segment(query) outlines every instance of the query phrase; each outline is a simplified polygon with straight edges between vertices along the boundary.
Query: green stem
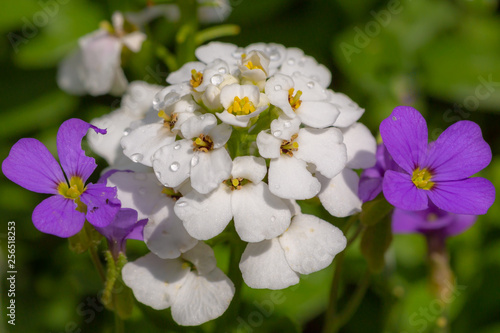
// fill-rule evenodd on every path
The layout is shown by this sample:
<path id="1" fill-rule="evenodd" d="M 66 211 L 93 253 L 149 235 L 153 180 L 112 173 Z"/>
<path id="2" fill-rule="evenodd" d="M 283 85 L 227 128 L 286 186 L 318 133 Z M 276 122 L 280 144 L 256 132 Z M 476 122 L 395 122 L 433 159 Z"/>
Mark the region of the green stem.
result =
<path id="1" fill-rule="evenodd" d="M 346 245 L 346 249 L 352 244 L 366 227 L 364 224 L 360 223 L 355 231 L 355 232 L 348 240 Z"/>
<path id="2" fill-rule="evenodd" d="M 114 311 L 115 325 L 115 333 L 124 333 L 124 323 L 123 321 L 118 314 L 118 312 L 116 311 Z M 115 307 L 116 309 L 116 304 Z"/>
<path id="3" fill-rule="evenodd" d="M 357 214 L 350 216 L 350 217 L 342 229 L 342 231 L 344 234 L 345 235 L 351 227 L 359 218 L 360 214 L 358 212 Z"/>
<path id="4" fill-rule="evenodd" d="M 90 246 L 88 250 L 93 263 L 100 277 L 103 282 L 106 280 L 106 275 L 105 277 L 104 269 L 97 253 L 97 247 L 95 246 Z"/>
<path id="5" fill-rule="evenodd" d="M 358 308 L 367 290 L 370 283 L 371 276 L 369 271 L 367 270 L 357 287 L 353 295 L 348 302 L 345 307 L 343 311 L 339 314 L 329 330 L 324 330 L 325 333 L 335 333 L 349 321 L 355 312 Z"/>
<path id="6" fill-rule="evenodd" d="M 335 270 L 332 282 L 330 294 L 329 304 L 325 314 L 324 325 L 323 333 L 331 332 L 331 327 L 333 326 L 336 316 L 338 295 L 341 276 L 342 266 L 344 258 L 344 251 L 339 253 L 335 259 Z"/>
<path id="7" fill-rule="evenodd" d="M 241 29 L 238 25 L 230 24 L 224 24 L 226 25 L 221 25 L 213 27 L 208 28 L 198 32 L 195 36 L 195 44 L 200 45 L 208 41 L 218 38 L 226 36 L 233 36 L 239 34 Z"/>

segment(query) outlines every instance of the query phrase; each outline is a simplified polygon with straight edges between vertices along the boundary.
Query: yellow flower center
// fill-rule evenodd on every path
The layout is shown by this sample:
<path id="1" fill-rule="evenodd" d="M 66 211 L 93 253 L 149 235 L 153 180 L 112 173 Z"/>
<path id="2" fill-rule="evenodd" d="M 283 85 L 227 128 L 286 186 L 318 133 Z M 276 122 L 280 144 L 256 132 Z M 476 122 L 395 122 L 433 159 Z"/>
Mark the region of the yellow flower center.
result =
<path id="1" fill-rule="evenodd" d="M 77 210 L 81 212 L 86 212 L 87 206 L 81 202 L 79 197 L 85 190 L 83 181 L 80 177 L 74 176 L 70 180 L 69 187 L 66 182 L 62 182 L 58 185 L 57 189 L 59 193 L 64 197 L 73 200 L 77 203 Z"/>
<path id="2" fill-rule="evenodd" d="M 201 72 L 197 72 L 194 68 L 191 72 L 191 78 L 190 83 L 193 88 L 200 86 L 203 80 L 203 75 Z"/>
<path id="3" fill-rule="evenodd" d="M 209 135 L 200 134 L 197 138 L 193 140 L 193 147 L 194 145 L 193 151 L 196 151 L 207 152 L 213 149 L 214 145 L 213 141 L 212 140 Z"/>
<path id="4" fill-rule="evenodd" d="M 290 88 L 288 92 L 288 100 L 290 105 L 294 111 L 298 109 L 300 106 L 302 101 L 300 99 L 302 92 L 301 90 L 298 90 L 295 95 L 293 95 L 294 91 L 294 88 Z"/>
<path id="5" fill-rule="evenodd" d="M 164 119 L 164 127 L 168 128 L 171 132 L 174 127 L 177 121 L 177 117 L 178 118 L 176 113 L 173 113 L 169 116 L 164 110 L 160 110 L 158 113 L 158 115 L 159 117 Z"/>
<path id="6" fill-rule="evenodd" d="M 242 61 L 245 67 L 246 67 L 250 70 L 256 69 L 260 69 L 260 70 L 264 71 L 263 67 L 259 65 L 254 65 L 252 61 L 250 60 L 249 60 L 245 62 L 245 58 L 248 56 L 246 54 L 242 54 Z"/>
<path id="7" fill-rule="evenodd" d="M 435 183 L 431 181 L 432 175 L 429 170 L 425 168 L 423 169 L 418 168 L 416 169 L 415 169 L 412 175 L 412 181 L 418 189 L 431 190 Z"/>
<path id="8" fill-rule="evenodd" d="M 236 95 L 233 102 L 229 107 L 227 111 L 236 115 L 247 115 L 255 111 L 255 107 L 251 101 L 249 101 L 248 97 L 243 97 L 245 98 L 241 99 L 237 96 Z"/>
<path id="9" fill-rule="evenodd" d="M 169 187 L 164 187 L 161 193 L 165 194 L 166 196 L 171 198 L 174 201 L 176 201 L 182 197 L 182 194 L 174 189 Z"/>
<path id="10" fill-rule="evenodd" d="M 239 190 L 246 184 L 250 182 L 248 179 L 245 179 L 240 177 L 238 178 L 233 178 L 225 180 L 223 183 L 229 187 L 232 191 L 235 190 Z"/>
<path id="11" fill-rule="evenodd" d="M 281 145 L 280 148 L 280 152 L 281 154 L 285 154 L 291 157 L 293 156 L 293 152 L 298 150 L 299 145 L 298 143 L 294 141 L 298 136 L 298 134 L 294 134 L 289 141 L 287 140 L 283 140 Z"/>

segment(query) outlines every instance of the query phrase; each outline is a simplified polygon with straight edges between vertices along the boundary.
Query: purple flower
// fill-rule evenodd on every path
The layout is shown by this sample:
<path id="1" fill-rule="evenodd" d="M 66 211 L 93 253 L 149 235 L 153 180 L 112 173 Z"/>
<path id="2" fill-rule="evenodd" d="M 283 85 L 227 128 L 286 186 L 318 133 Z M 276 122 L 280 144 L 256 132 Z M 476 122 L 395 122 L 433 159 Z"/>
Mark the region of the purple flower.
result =
<path id="1" fill-rule="evenodd" d="M 46 147 L 38 140 L 30 138 L 24 138 L 18 141 L 12 148 L 8 157 L 2 162 L 2 171 L 8 179 L 33 192 L 51 194 L 52 196 L 42 201 L 33 211 L 32 218 L 35 227 L 42 232 L 62 237 L 71 237 L 81 230 L 86 219 L 96 227 L 103 227 L 109 224 L 114 218 L 120 207 L 120 203 L 116 198 L 116 188 L 110 188 L 103 184 L 84 184 L 97 166 L 94 159 L 85 155 L 81 147 L 81 141 L 91 127 L 97 133 L 105 134 L 107 132 L 78 119 L 69 119 L 62 124 L 57 134 L 57 146 L 61 167 Z"/>
<path id="2" fill-rule="evenodd" d="M 138 213 L 133 209 L 127 208 L 123 208 L 119 210 L 114 219 L 110 224 L 104 227 L 96 227 L 96 230 L 106 237 L 108 241 L 109 248 L 114 258 L 117 258 L 120 252 L 125 253 L 126 239 L 134 239 L 143 241 L 143 231 L 144 227 L 147 223 L 147 219 L 137 221 L 138 217 Z"/>
<path id="3" fill-rule="evenodd" d="M 483 139 L 479 126 L 471 121 L 459 121 L 445 130 L 435 142 L 428 144 L 426 122 L 420 113 L 412 107 L 401 106 L 395 108 L 390 117 L 384 120 L 380 126 L 380 132 L 385 146 L 394 160 L 402 170 L 398 171 L 386 170 L 383 181 L 383 190 L 385 198 L 394 206 L 406 210 L 423 210 L 429 208 L 429 200 L 441 209 L 453 213 L 474 215 L 485 214 L 494 201 L 495 197 L 495 189 L 491 182 L 481 177 L 468 178 L 484 168 L 490 163 L 492 156 L 490 147 Z"/>
<path id="4" fill-rule="evenodd" d="M 421 233 L 425 235 L 435 235 L 444 238 L 458 234 L 463 232 L 473 225 L 478 216 L 472 215 L 466 215 L 449 213 L 438 208 L 431 202 L 429 204 L 429 208 L 421 211 L 409 211 L 395 208 L 392 218 L 392 229 L 394 233 Z"/>
<path id="5" fill-rule="evenodd" d="M 363 170 L 360 177 L 358 192 L 358 195 L 363 202 L 372 201 L 382 190 L 383 178 L 386 170 L 400 170 L 400 169 L 389 154 L 383 143 L 377 146 L 376 157 L 376 163 L 373 167 Z"/>

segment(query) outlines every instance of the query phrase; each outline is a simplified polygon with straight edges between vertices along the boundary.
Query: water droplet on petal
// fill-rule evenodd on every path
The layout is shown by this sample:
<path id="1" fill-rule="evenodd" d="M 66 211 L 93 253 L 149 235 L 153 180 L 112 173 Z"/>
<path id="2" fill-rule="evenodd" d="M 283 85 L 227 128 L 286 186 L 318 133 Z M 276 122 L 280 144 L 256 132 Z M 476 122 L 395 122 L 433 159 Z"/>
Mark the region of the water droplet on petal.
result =
<path id="1" fill-rule="evenodd" d="M 273 132 L 273 135 L 276 137 L 278 137 L 283 133 L 279 130 L 277 130 Z"/>
<path id="2" fill-rule="evenodd" d="M 180 144 L 176 144 L 174 147 L 175 150 L 177 150 L 181 148 L 181 145 Z"/>
<path id="3" fill-rule="evenodd" d="M 392 118 L 395 122 L 397 119 L 394 115 Z"/>
<path id="4" fill-rule="evenodd" d="M 274 88 L 274 90 L 278 91 L 281 90 L 282 90 L 282 86 L 280 85 L 276 85 Z"/>
<path id="5" fill-rule="evenodd" d="M 223 82 L 224 80 L 222 76 L 218 74 L 214 75 L 210 80 L 210 81 L 212 84 L 217 86 Z"/>
<path id="6" fill-rule="evenodd" d="M 226 74 L 227 71 L 226 68 L 222 67 L 221 66 L 218 70 L 218 72 L 222 74 Z"/>
<path id="7" fill-rule="evenodd" d="M 140 192 L 138 193 L 142 196 L 146 195 L 147 192 L 145 188 L 143 187 L 141 187 L 138 192 Z"/>
<path id="8" fill-rule="evenodd" d="M 284 123 L 284 127 L 287 128 L 289 128 L 291 126 L 291 122 L 289 121 L 285 121 Z"/>
<path id="9" fill-rule="evenodd" d="M 287 61 L 288 65 L 294 65 L 295 63 L 295 59 L 293 58 L 291 58 Z"/>
<path id="10" fill-rule="evenodd" d="M 126 128 L 123 133 L 123 136 L 126 136 L 130 134 L 132 130 L 131 128 Z"/>
<path id="11" fill-rule="evenodd" d="M 169 169 L 173 172 L 174 172 L 178 171 L 180 166 L 178 162 L 174 162 L 170 165 Z"/>
<path id="12" fill-rule="evenodd" d="M 191 104 L 190 104 L 186 107 L 185 111 L 188 112 L 193 112 L 194 110 L 194 106 Z"/>
<path id="13" fill-rule="evenodd" d="M 185 201 L 179 201 L 181 202 L 177 202 L 176 205 L 176 206 L 180 207 L 184 207 L 188 205 L 187 204 Z"/>
<path id="14" fill-rule="evenodd" d="M 270 53 L 270 60 L 273 61 L 278 61 L 280 58 L 281 57 L 279 52 L 275 50 Z"/>
<path id="15" fill-rule="evenodd" d="M 161 179 L 161 173 L 158 171 L 156 171 L 155 174 L 158 179 Z"/>
<path id="16" fill-rule="evenodd" d="M 131 155 L 131 158 L 133 162 L 137 163 L 142 161 L 144 157 L 142 154 L 138 153 Z"/>
<path id="17" fill-rule="evenodd" d="M 312 81 L 311 81 L 307 83 L 308 88 L 312 89 L 315 85 L 316 84 Z"/>
<path id="18" fill-rule="evenodd" d="M 274 216 L 272 216 L 270 220 L 272 221 L 270 222 L 275 222 L 276 221 L 276 217 Z"/>
<path id="19" fill-rule="evenodd" d="M 199 116 L 200 121 L 201 120 L 204 120 L 205 119 L 205 115 L 203 115 Z"/>
<path id="20" fill-rule="evenodd" d="M 237 48 L 236 50 L 232 52 L 232 56 L 237 59 L 240 60 L 242 55 L 244 52 L 245 51 L 241 48 Z"/>
<path id="21" fill-rule="evenodd" d="M 274 185 L 275 190 L 276 190 L 280 189 L 280 185 L 276 184 L 277 185 Z"/>
<path id="22" fill-rule="evenodd" d="M 199 157 L 195 155 L 191 160 L 191 165 L 192 167 L 196 166 L 199 162 Z"/>

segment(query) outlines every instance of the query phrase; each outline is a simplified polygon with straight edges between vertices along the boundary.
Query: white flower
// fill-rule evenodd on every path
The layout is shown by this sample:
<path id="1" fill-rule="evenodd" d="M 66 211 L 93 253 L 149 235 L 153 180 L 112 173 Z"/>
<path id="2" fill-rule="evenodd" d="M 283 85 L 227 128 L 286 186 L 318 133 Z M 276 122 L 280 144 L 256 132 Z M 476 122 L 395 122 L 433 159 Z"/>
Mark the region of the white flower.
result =
<path id="1" fill-rule="evenodd" d="M 320 192 L 321 184 L 308 170 L 308 163 L 312 164 L 318 172 L 327 177 L 332 178 L 343 170 L 347 160 L 346 148 L 343 142 L 342 134 L 339 129 L 331 128 L 324 129 L 304 128 L 299 129 L 300 121 L 297 117 L 290 120 L 278 118 L 271 123 L 271 134 L 264 131 L 260 132 L 257 137 L 257 143 L 260 155 L 266 158 L 271 158 L 268 175 L 269 190 L 278 197 L 298 200 L 311 198 Z"/>
<path id="2" fill-rule="evenodd" d="M 197 246 L 176 259 L 162 259 L 151 253 L 125 265 L 122 271 L 123 282 L 132 289 L 137 300 L 157 310 L 161 310 L 171 307 L 173 319 L 180 325 L 189 326 L 199 325 L 222 315 L 228 307 L 234 295 L 234 286 L 230 279 L 217 267 L 213 251 L 208 245 L 200 242 Z"/>
<path id="3" fill-rule="evenodd" d="M 141 120 L 148 117 L 148 112 L 152 111 L 152 100 L 156 93 L 160 91 L 161 86 L 151 85 L 141 81 L 135 81 L 130 83 L 125 94 L 122 99 L 120 108 L 110 113 L 99 118 L 94 119 L 90 122 L 96 126 L 107 130 L 107 135 L 98 135 L 91 131 L 87 134 L 87 139 L 92 150 L 106 160 L 109 165 L 116 169 L 131 169 L 138 170 L 139 165 L 134 165 L 124 154 L 120 144 L 120 140 L 131 132 L 133 127 Z"/>
<path id="4" fill-rule="evenodd" d="M 291 118 L 298 117 L 303 124 L 316 128 L 325 128 L 333 125 L 339 115 L 338 108 L 328 100 L 328 96 L 325 90 L 317 82 L 298 73 L 294 73 L 292 77 L 278 73 L 268 80 L 265 87 L 265 91 L 271 103 L 281 109 L 287 117 Z"/>
<path id="5" fill-rule="evenodd" d="M 79 49 L 63 61 L 60 66 L 57 80 L 60 87 L 68 93 L 80 95 L 88 93 L 94 96 L 110 93 L 114 95 L 121 95 L 127 87 L 127 81 L 121 67 L 121 53 L 124 46 L 133 52 L 138 52 L 143 42 L 146 38 L 145 34 L 141 32 L 129 22 L 125 22 L 123 15 L 119 12 L 115 12 L 112 17 L 113 27 L 109 24 L 98 30 L 79 39 Z"/>
<path id="6" fill-rule="evenodd" d="M 268 108 L 268 101 L 264 94 L 260 94 L 258 87 L 253 85 L 247 85 L 231 84 L 221 89 L 220 98 L 221 103 L 224 108 L 223 112 L 216 114 L 223 122 L 240 127 L 247 127 L 251 118 L 254 118 Z"/>
<path id="7" fill-rule="evenodd" d="M 270 60 L 268 56 L 264 53 L 257 51 L 253 50 L 248 54 L 242 54 L 241 64 L 238 66 L 241 73 L 242 81 L 243 84 L 249 84 L 256 85 L 260 90 L 264 90 L 265 85 L 267 77 L 268 77 Z"/>
<path id="8" fill-rule="evenodd" d="M 205 194 L 217 188 L 221 182 L 229 177 L 232 165 L 232 161 L 224 146 L 230 137 L 232 128 L 226 124 L 217 125 L 217 118 L 211 114 L 203 114 L 205 115 L 190 117 L 181 127 L 181 133 L 185 139 L 176 141 L 159 149 L 152 157 L 153 167 L 159 180 L 168 187 L 176 187 L 190 177 L 192 187 L 200 193 Z"/>
<path id="9" fill-rule="evenodd" d="M 340 230 L 329 223 L 311 215 L 300 215 L 293 217 L 290 227 L 279 237 L 257 243 L 248 244 L 242 256 L 239 266 L 246 284 L 252 288 L 282 289 L 298 283 L 300 274 L 309 274 L 327 267 L 338 253 L 345 249 L 346 239 Z"/>
<path id="10" fill-rule="evenodd" d="M 308 78 L 319 83 L 321 87 L 326 88 L 331 84 L 331 72 L 323 65 L 318 63 L 313 57 L 305 55 L 303 51 L 297 48 L 287 48 L 286 54 L 286 58 L 279 70 L 280 73 L 291 76 L 293 73 L 298 72 Z"/>
<path id="11" fill-rule="evenodd" d="M 191 236 L 201 240 L 207 240 L 221 233 L 234 216 L 235 230 L 243 241 L 250 242 L 256 242 L 276 237 L 284 232 L 290 224 L 291 214 L 286 202 L 275 196 L 269 190 L 267 184 L 262 181 L 266 174 L 267 170 L 264 159 L 251 156 L 241 156 L 234 159 L 230 180 L 227 180 L 211 193 L 206 195 L 193 191 L 178 200 L 174 208 L 176 214 L 183 222 L 186 229 Z"/>
<path id="12" fill-rule="evenodd" d="M 317 177 L 321 184 L 322 189 L 318 196 L 322 204 L 331 215 L 338 217 L 343 217 L 351 215 L 361 211 L 362 202 L 358 195 L 359 176 L 352 169 L 364 169 L 372 167 L 375 163 L 376 141 L 368 128 L 359 122 L 352 125 L 342 130 L 347 151 L 347 159 L 346 168 L 339 174 L 332 178 L 329 178 L 319 175 Z"/>
<path id="13" fill-rule="evenodd" d="M 198 17 L 201 23 L 216 23 L 224 21 L 228 17 L 231 12 L 232 8 L 229 0 L 197 0 L 198 4 Z"/>
<path id="14" fill-rule="evenodd" d="M 351 126 L 354 123 L 362 116 L 365 110 L 359 107 L 358 104 L 351 100 L 349 97 L 342 93 L 336 93 L 331 90 L 327 90 L 328 97 L 329 101 L 337 107 L 340 113 L 338 117 L 333 125 L 337 127 L 341 127 L 343 128 Z"/>
<path id="15" fill-rule="evenodd" d="M 159 183 L 154 174 L 150 173 L 116 172 L 107 178 L 107 186 L 113 187 L 117 187 L 117 196 L 120 200 L 123 208 L 131 208 L 136 210 L 140 219 L 149 218 L 148 222 L 144 229 L 144 240 L 149 249 L 158 256 L 162 258 L 176 258 L 196 245 L 198 241 L 190 236 L 186 231 L 182 223 L 175 214 L 173 208 L 176 200 L 180 194 L 171 189 L 167 189 Z"/>

